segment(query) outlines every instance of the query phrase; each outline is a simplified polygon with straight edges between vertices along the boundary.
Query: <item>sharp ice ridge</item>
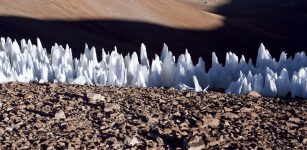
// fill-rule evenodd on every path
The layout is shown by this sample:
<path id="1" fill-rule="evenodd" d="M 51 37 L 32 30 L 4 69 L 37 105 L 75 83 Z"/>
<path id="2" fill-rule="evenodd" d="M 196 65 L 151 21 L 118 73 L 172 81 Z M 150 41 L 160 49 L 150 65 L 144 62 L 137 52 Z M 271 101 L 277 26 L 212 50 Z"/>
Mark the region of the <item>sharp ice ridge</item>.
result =
<path id="1" fill-rule="evenodd" d="M 86 44 L 84 52 L 79 58 L 73 58 L 71 48 L 67 45 L 63 47 L 57 44 L 52 46 L 50 55 L 43 46 L 38 38 L 36 45 L 29 41 L 22 39 L 20 44 L 15 40 L 0 38 L 0 83 L 6 83 L 15 81 L 25 83 L 34 82 L 43 83 L 48 82 L 77 84 L 121 86 L 146 87 L 171 87 L 194 90 L 198 92 L 203 92 L 209 88 L 224 89 L 227 93 L 240 94 L 245 94 L 251 91 L 256 91 L 266 96 L 285 96 L 289 94 L 294 97 L 307 97 L 307 57 L 304 52 L 296 53 L 293 58 L 287 56 L 285 52 L 281 53 L 279 61 L 272 57 L 263 44 L 260 45 L 255 67 L 250 58 L 247 63 L 243 54 L 240 58 L 235 54 L 231 52 L 226 53 L 225 65 L 220 64 L 214 51 L 212 54 L 212 67 L 206 71 L 205 66 L 205 61 L 200 57 L 198 63 L 194 65 L 188 50 L 179 56 L 177 61 L 165 43 L 160 56 L 155 55 L 155 59 L 150 62 L 147 56 L 146 46 L 141 43 L 140 53 L 140 57 L 134 52 L 125 56 L 118 53 L 116 46 L 111 53 L 102 51 L 102 58 L 100 62 L 98 61 L 95 47 L 90 48 Z"/>

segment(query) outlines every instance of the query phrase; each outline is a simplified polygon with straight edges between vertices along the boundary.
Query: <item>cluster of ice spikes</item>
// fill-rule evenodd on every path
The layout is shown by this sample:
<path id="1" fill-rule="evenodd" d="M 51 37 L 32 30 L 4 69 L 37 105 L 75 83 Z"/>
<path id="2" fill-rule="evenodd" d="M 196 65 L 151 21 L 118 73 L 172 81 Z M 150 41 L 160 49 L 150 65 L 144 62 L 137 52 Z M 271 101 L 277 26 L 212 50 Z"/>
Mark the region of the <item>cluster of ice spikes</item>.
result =
<path id="1" fill-rule="evenodd" d="M 173 87 L 181 89 L 191 89 L 198 92 L 205 91 L 209 87 L 215 89 L 226 89 L 226 93 L 245 94 L 251 91 L 256 91 L 266 96 L 285 96 L 290 92 L 292 96 L 307 97 L 307 57 L 304 52 L 297 53 L 293 58 L 288 58 L 285 52 L 281 53 L 278 63 L 270 54 L 261 43 L 258 52 L 256 66 L 253 65 L 251 58 L 247 63 L 243 54 L 240 59 L 236 54 L 229 52 L 226 55 L 225 65 L 220 64 L 217 57 L 213 51 L 212 56 L 212 66 L 207 72 L 205 68 L 205 63 L 203 59 L 199 58 L 198 63 L 194 65 L 189 53 L 181 54 L 177 61 L 165 43 L 160 56 L 156 55 L 154 59 L 150 62 L 148 59 L 145 45 L 141 44 L 140 57 L 134 52 L 125 56 L 118 53 L 116 48 L 110 53 L 102 52 L 102 60 L 98 62 L 95 47 L 89 49 L 86 44 L 84 54 L 81 54 L 79 59 L 73 58 L 71 50 L 67 44 L 65 48 L 56 44 L 51 49 L 51 55 L 44 49 L 39 39 L 37 39 L 37 45 L 23 39 L 20 44 L 10 39 L 1 38 L 0 49 L 0 83 L 5 83 L 14 81 L 27 83 L 30 82 L 37 82 L 41 83 L 48 82 L 78 84 L 122 86 L 147 87 Z"/>

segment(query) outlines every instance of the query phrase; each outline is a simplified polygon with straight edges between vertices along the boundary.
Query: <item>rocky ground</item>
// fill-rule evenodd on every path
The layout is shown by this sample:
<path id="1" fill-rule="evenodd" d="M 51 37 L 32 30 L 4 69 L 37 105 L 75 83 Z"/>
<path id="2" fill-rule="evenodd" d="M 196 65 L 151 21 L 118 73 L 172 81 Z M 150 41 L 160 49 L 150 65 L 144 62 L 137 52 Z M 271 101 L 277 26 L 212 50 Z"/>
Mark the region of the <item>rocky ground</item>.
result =
<path id="1" fill-rule="evenodd" d="M 23 84 L 11 83 L 1 85 L 0 90 L 0 149 L 95 149 L 173 149 L 177 148 L 185 149 L 189 148 L 202 149 L 232 149 L 236 148 L 253 149 L 303 149 L 307 147 L 307 102 L 300 100 L 286 100 L 278 98 L 273 98 L 229 95 L 215 92 L 197 93 L 172 89 L 152 88 L 143 89 L 93 86 L 86 86 L 55 84 Z"/>

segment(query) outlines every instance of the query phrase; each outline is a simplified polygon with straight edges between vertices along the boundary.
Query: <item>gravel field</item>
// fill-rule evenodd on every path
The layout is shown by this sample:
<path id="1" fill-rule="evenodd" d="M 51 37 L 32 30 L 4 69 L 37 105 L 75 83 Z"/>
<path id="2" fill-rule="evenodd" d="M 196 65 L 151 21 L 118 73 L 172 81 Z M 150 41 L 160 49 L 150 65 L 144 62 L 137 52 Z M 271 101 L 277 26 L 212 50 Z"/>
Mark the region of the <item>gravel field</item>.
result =
<path id="1" fill-rule="evenodd" d="M 11 83 L 0 85 L 0 149 L 119 149 L 207 149 L 232 149 L 236 148 L 253 149 L 302 149 L 307 148 L 307 101 L 299 100 L 275 98 L 232 95 L 215 92 L 198 93 L 187 91 L 179 91 L 174 89 L 152 88 L 132 88 L 97 86 L 87 86 L 56 84 L 30 84 Z"/>

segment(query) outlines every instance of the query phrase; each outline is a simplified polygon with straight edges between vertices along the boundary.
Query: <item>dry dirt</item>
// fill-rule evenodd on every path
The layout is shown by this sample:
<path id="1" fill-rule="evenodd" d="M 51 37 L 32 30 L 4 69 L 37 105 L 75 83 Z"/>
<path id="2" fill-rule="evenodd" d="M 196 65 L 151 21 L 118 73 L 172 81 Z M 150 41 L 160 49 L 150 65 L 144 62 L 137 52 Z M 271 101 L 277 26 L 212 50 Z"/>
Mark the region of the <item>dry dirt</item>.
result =
<path id="1" fill-rule="evenodd" d="M 252 149 L 303 149 L 307 147 L 307 114 L 306 109 L 307 105 L 306 101 L 263 97 L 257 98 L 225 94 L 214 92 L 198 93 L 186 91 L 179 91 L 174 89 L 148 88 L 143 89 L 131 88 L 68 85 L 60 84 L 30 84 L 11 83 L 0 85 L 0 149 L 64 149 L 69 148 L 110 149 L 146 149 L 172 149 L 179 148 L 183 149 L 192 148 L 199 149 L 203 148 L 210 149 L 233 149 L 237 148 Z"/>

